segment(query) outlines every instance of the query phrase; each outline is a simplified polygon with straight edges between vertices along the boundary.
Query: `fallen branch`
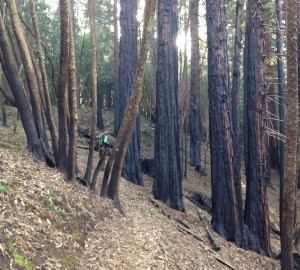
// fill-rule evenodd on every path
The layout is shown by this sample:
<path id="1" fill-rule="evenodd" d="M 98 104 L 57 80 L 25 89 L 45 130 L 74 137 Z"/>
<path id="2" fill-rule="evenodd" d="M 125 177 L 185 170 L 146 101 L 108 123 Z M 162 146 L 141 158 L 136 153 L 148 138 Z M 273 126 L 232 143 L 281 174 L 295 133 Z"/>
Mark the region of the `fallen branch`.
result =
<path id="1" fill-rule="evenodd" d="M 206 205 L 201 204 L 191 196 L 184 195 L 182 195 L 195 205 L 201 209 L 207 212 L 211 215 L 212 214 L 211 207 L 210 207 Z"/>
<path id="2" fill-rule="evenodd" d="M 83 149 L 87 149 L 88 151 L 89 147 L 88 146 L 78 145 L 77 146 L 77 147 Z"/>
<path id="3" fill-rule="evenodd" d="M 233 270 L 238 270 L 228 262 L 221 258 L 217 252 L 201 243 L 200 244 L 200 245 L 202 249 L 207 250 L 211 252 L 213 257 L 221 263 L 229 268 Z M 202 238 L 190 230 L 187 229 L 183 227 L 178 225 L 178 230 L 183 233 L 187 233 L 191 235 L 195 238 L 201 242 L 204 242 Z"/>
<path id="4" fill-rule="evenodd" d="M 201 211 L 201 209 L 197 208 L 197 211 L 199 218 L 202 222 L 207 233 L 209 239 L 215 251 L 219 251 L 220 250 L 220 246 L 219 246 L 209 225 L 204 215 Z"/>

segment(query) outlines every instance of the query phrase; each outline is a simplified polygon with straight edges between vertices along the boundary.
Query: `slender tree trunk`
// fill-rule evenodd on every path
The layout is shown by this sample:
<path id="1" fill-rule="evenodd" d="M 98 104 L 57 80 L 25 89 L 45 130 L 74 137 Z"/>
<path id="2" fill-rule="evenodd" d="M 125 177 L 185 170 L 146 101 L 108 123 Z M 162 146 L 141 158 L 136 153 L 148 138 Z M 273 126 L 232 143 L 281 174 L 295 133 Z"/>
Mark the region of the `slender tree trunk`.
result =
<path id="1" fill-rule="evenodd" d="M 8 39 L 8 35 L 4 26 L 3 19 L 0 12 L 0 45 L 3 56 L 3 69 L 6 70 L 7 81 L 9 82 L 11 90 L 15 100 L 15 104 L 17 108 L 20 113 L 21 120 L 23 125 L 27 140 L 27 146 L 28 150 L 32 153 L 34 157 L 42 161 L 45 161 L 41 144 L 33 119 L 33 115 L 31 113 L 31 109 L 20 77 L 18 71 L 17 64 L 14 59 Z"/>
<path id="2" fill-rule="evenodd" d="M 35 7 L 34 0 L 29 0 L 30 7 L 32 20 L 35 36 L 37 51 L 37 52 L 42 79 L 42 83 L 43 87 L 42 87 L 46 105 L 45 109 L 45 113 L 51 136 L 53 150 L 55 159 L 57 160 L 57 143 L 58 139 L 57 134 L 57 129 L 54 122 L 53 117 L 52 108 L 49 94 L 48 83 L 44 60 L 43 56 L 42 45 L 38 24 Z"/>
<path id="3" fill-rule="evenodd" d="M 67 162 L 67 179 L 74 182 L 76 174 L 77 158 L 77 153 L 76 149 L 78 134 L 78 123 L 77 92 L 76 71 L 75 48 L 74 41 L 72 19 L 69 22 L 69 31 L 70 35 L 69 44 L 69 59 L 68 72 L 69 106 L 69 144 Z M 71 10 L 69 4 L 69 16 L 71 16 Z M 94 124 L 96 127 L 96 120 Z"/>
<path id="4" fill-rule="evenodd" d="M 287 10 L 286 15 L 286 19 L 287 23 L 286 27 L 287 33 L 287 80 L 286 103 L 286 147 L 285 152 L 284 175 L 283 198 L 282 228 L 281 233 L 281 269 L 288 270 L 294 269 L 293 254 L 293 243 L 294 221 L 295 192 L 296 188 L 297 170 L 297 144 L 298 122 L 298 110 L 294 110 L 298 107 L 298 65 L 297 28 L 297 1 L 291 0 L 286 0 L 286 6 Z"/>
<path id="5" fill-rule="evenodd" d="M 84 179 L 89 185 L 91 182 L 91 176 L 93 164 L 93 158 L 95 139 L 96 135 L 97 117 L 97 63 L 96 40 L 95 23 L 94 8 L 94 0 L 88 0 L 88 9 L 90 24 L 91 49 L 91 77 L 92 82 L 91 89 L 92 114 L 91 134 L 90 138 L 88 160 Z"/>
<path id="6" fill-rule="evenodd" d="M 271 256 L 270 233 L 270 229 L 267 196 L 266 169 L 266 153 L 267 149 L 266 138 L 266 87 L 264 77 L 265 73 L 264 52 L 263 4 L 258 0 L 248 0 L 247 7 L 247 18 L 244 63 L 244 94 L 245 98 L 244 103 L 245 116 L 244 121 L 245 158 L 246 178 L 247 184 L 245 209 L 244 218 L 249 230 L 249 248 L 261 254 Z"/>
<path id="7" fill-rule="evenodd" d="M 69 43 L 70 31 L 69 27 L 70 17 L 69 11 L 70 7 L 70 0 L 60 0 L 60 7 L 61 29 L 61 41 L 60 64 L 60 69 L 58 81 L 57 92 L 58 121 L 59 128 L 58 153 L 58 163 L 57 165 L 60 170 L 65 171 L 66 169 L 67 152 L 68 146 L 68 137 L 67 124 L 68 114 L 67 91 L 68 72 L 69 54 Z"/>
<path id="8" fill-rule="evenodd" d="M 199 166 L 199 172 L 201 165 L 201 145 L 202 127 L 200 109 L 200 67 L 199 36 L 199 0 L 190 0 L 190 18 L 191 40 L 191 77 L 190 100 L 190 112 L 189 116 L 190 132 L 190 166 Z"/>
<path id="9" fill-rule="evenodd" d="M 239 245 L 247 248 L 248 245 L 245 232 L 242 209 L 241 182 L 238 161 L 234 154 L 233 135 L 231 121 L 229 87 L 229 67 L 227 55 L 227 51 L 225 11 L 225 0 L 207 0 L 206 5 L 207 12 L 206 17 L 208 29 L 207 28 L 208 52 L 208 84 L 209 106 L 209 129 L 211 160 L 211 177 L 212 199 L 212 223 L 213 227 L 222 237 Z"/>
<path id="10" fill-rule="evenodd" d="M 284 43 L 282 19 L 282 0 L 276 0 L 276 16 L 277 20 L 276 41 L 277 64 L 278 80 L 278 85 L 279 107 L 279 131 L 282 137 L 284 137 L 286 128 L 285 97 L 285 82 L 284 59 Z M 279 171 L 280 177 L 280 205 L 279 209 L 280 217 L 280 229 L 282 224 L 282 217 L 283 195 L 283 187 L 284 171 L 285 149 L 285 142 L 282 138 L 279 142 L 279 153 L 280 159 L 279 163 L 280 165 Z"/>
<path id="11" fill-rule="evenodd" d="M 28 46 L 22 29 L 20 20 L 18 14 L 16 5 L 15 0 L 7 1 L 8 8 L 10 12 L 12 24 L 17 41 L 21 56 L 24 65 L 24 69 L 26 76 L 27 82 L 30 94 L 33 113 L 35 123 L 40 140 L 44 140 L 44 133 L 42 125 L 42 120 L 41 103 L 38 84 Z"/>
<path id="12" fill-rule="evenodd" d="M 119 65 L 120 67 L 119 60 L 119 36 L 118 38 L 119 33 L 118 28 L 119 30 L 118 11 L 118 0 L 114 0 L 113 12 L 114 16 L 114 131 L 115 137 L 117 134 L 119 129 L 120 123 L 120 118 L 119 114 L 120 108 L 119 109 L 120 103 L 120 99 L 119 78 Z"/>
<path id="13" fill-rule="evenodd" d="M 118 135 L 114 147 L 113 152 L 110 157 L 107 164 L 104 175 L 101 192 L 101 196 L 105 196 L 108 194 L 109 197 L 119 203 L 118 192 L 119 181 L 122 167 L 127 149 L 129 145 L 134 128 L 139 109 L 139 105 L 142 93 L 142 85 L 144 72 L 147 60 L 147 56 L 149 49 L 150 38 L 153 27 L 154 16 L 155 14 L 156 0 L 150 0 L 146 2 L 144 17 L 144 23 L 142 43 L 137 68 L 136 76 L 134 82 L 133 92 L 127 105 Z M 111 172 L 110 182 L 108 187 L 108 179 Z M 112 170 L 113 163 L 114 165 Z"/>

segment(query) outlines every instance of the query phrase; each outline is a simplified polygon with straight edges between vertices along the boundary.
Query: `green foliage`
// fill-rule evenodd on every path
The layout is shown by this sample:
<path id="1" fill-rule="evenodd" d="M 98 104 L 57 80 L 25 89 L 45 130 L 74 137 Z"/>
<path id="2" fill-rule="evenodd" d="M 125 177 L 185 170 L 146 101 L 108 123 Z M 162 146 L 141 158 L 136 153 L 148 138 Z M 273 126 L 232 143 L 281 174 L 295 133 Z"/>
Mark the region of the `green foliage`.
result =
<path id="1" fill-rule="evenodd" d="M 45 199 L 43 203 L 46 208 L 55 213 L 61 216 L 65 215 L 66 214 L 64 210 L 60 208 L 55 205 L 52 199 L 53 196 L 55 196 L 56 192 L 55 188 L 51 187 L 45 187 L 45 190 L 46 188 L 48 192 L 48 196 Z"/>
<path id="2" fill-rule="evenodd" d="M 25 267 L 26 270 L 32 270 L 34 269 L 33 262 L 31 260 L 27 260 L 24 256 L 20 254 L 16 251 L 15 250 L 14 244 L 10 241 L 9 240 L 8 247 L 9 245 L 9 250 L 11 254 L 12 258 L 13 258 L 15 263 L 22 267 Z"/>
<path id="3" fill-rule="evenodd" d="M 8 191 L 9 186 L 5 183 L 4 182 L 0 182 L 0 193 L 7 193 Z"/>

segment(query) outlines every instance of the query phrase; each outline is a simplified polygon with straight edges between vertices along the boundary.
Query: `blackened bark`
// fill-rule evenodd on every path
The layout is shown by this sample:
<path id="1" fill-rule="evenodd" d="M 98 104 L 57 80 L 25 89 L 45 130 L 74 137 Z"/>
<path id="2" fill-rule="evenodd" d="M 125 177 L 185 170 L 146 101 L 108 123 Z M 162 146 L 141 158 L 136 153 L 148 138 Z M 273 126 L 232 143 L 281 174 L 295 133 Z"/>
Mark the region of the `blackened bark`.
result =
<path id="1" fill-rule="evenodd" d="M 190 116 L 189 120 L 190 128 L 190 165 L 196 167 L 201 165 L 201 136 L 202 128 L 201 124 L 200 105 L 200 67 L 199 60 L 200 62 L 199 43 L 199 0 L 190 0 L 190 17 L 191 39 L 191 49 L 192 53 L 191 58 L 191 77 L 190 100 Z"/>
<path id="2" fill-rule="evenodd" d="M 265 66 L 264 61 L 264 42 L 263 15 L 263 7 L 261 2 L 257 0 L 248 1 L 247 6 L 247 19 L 245 45 L 244 66 L 244 130 L 245 152 L 245 157 L 246 179 L 247 183 L 244 219 L 249 231 L 249 248 L 261 254 L 271 256 L 269 217 L 268 210 L 266 176 L 266 104 L 266 87 L 264 79 Z"/>
<path id="3" fill-rule="evenodd" d="M 137 10 L 137 0 L 121 0 L 121 8 L 120 23 L 121 27 L 120 50 L 119 88 L 121 100 L 120 98 L 119 124 L 121 122 L 128 102 L 133 90 L 134 76 L 135 78 L 137 59 L 137 22 L 136 18 Z M 143 185 L 143 180 L 140 163 L 140 148 L 139 125 L 139 120 L 137 120 L 134 132 L 133 133 L 131 141 L 126 154 L 122 175 L 124 178 L 138 185 Z"/>
<path id="4" fill-rule="evenodd" d="M 231 109 L 232 107 L 231 114 L 232 118 L 233 140 L 234 152 L 240 171 L 240 161 L 241 157 L 240 153 L 239 126 L 239 107 L 240 101 L 239 103 L 240 93 L 240 63 L 242 44 L 242 29 L 243 9 L 245 0 L 236 0 L 236 15 L 235 28 L 234 51 L 233 68 L 232 79 L 231 102 Z"/>
<path id="5" fill-rule="evenodd" d="M 240 246 L 247 247 L 242 210 L 241 183 L 238 161 L 234 154 L 233 138 L 231 122 L 229 90 L 229 73 L 227 53 L 225 9 L 225 0 L 207 0 L 206 4 L 207 14 L 206 12 L 208 47 L 208 84 L 209 106 L 209 128 L 211 159 L 211 176 L 212 198 L 212 224 L 214 229 L 223 237 L 228 240 L 236 243 Z"/>
<path id="6" fill-rule="evenodd" d="M 179 138 L 178 109 L 178 55 L 176 41 L 178 29 L 177 23 L 178 9 L 178 0 L 158 0 L 158 44 L 156 86 L 156 109 L 155 142 L 154 147 L 155 167 L 156 173 L 153 185 L 154 198 L 161 200 L 171 207 L 184 212 L 184 207 L 182 199 L 182 175 L 180 165 Z"/>

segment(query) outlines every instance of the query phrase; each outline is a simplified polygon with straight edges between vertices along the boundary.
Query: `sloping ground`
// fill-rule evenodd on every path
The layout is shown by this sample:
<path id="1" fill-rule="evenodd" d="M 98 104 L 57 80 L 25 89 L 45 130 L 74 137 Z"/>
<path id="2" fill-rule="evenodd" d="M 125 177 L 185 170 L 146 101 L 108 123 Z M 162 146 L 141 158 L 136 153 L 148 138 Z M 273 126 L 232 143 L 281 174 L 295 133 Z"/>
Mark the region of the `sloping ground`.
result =
<path id="1" fill-rule="evenodd" d="M 48 168 L 43 164 L 32 159 L 25 149 L 24 139 L 21 131 L 16 135 L 11 133 L 11 129 L 0 128 L 0 270 L 16 269 L 117 269 L 231 269 L 220 262 L 225 261 L 236 269 L 279 269 L 279 262 L 239 248 L 215 235 L 221 249 L 217 254 L 213 253 L 205 231 L 199 219 L 194 205 L 185 199 L 186 213 L 181 213 L 169 209 L 162 204 L 158 203 L 159 207 L 154 206 L 151 196 L 151 179 L 145 177 L 145 187 L 138 187 L 122 179 L 120 190 L 121 201 L 126 214 L 125 218 L 117 211 L 109 200 L 101 199 L 98 191 L 94 194 L 86 188 L 75 183 L 71 184 L 64 181 L 63 177 L 57 170 Z M 193 232 L 200 240 L 187 233 L 180 232 L 175 218 L 182 220 L 190 227 L 189 231 Z M 87 153 L 80 149 L 79 156 L 83 157 Z"/>

